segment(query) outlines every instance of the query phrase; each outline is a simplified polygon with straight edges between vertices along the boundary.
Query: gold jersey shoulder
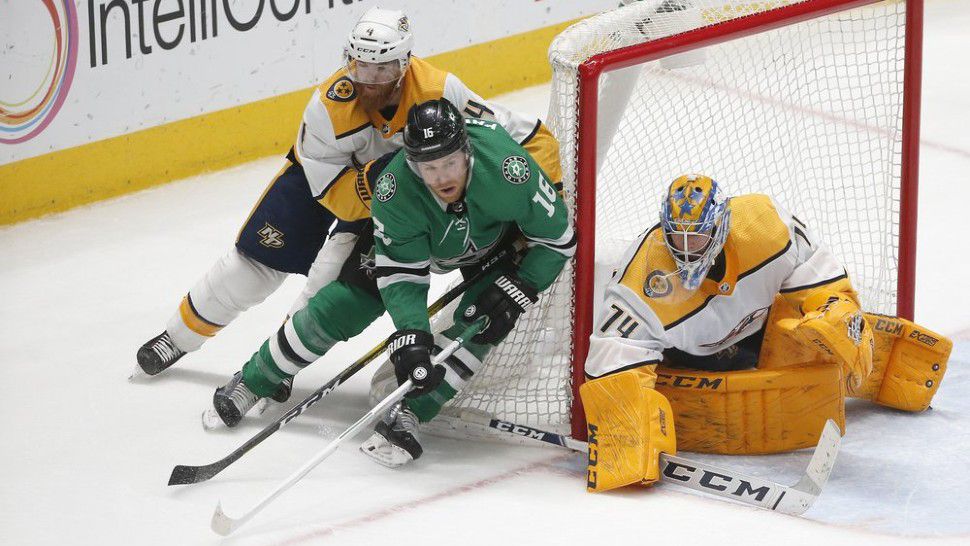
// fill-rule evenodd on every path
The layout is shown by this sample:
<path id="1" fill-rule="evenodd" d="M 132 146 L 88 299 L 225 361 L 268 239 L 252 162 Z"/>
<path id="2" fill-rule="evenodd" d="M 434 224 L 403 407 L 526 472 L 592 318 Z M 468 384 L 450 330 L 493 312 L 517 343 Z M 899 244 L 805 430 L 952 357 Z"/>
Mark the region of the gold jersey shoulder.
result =
<path id="1" fill-rule="evenodd" d="M 319 86 L 320 98 L 330 117 L 337 139 L 353 134 L 369 125 L 375 127 L 385 138 L 389 138 L 402 129 L 406 121 L 407 112 L 411 106 L 429 100 L 441 98 L 444 94 L 445 82 L 448 73 L 436 68 L 420 58 L 412 56 L 402 84 L 402 96 L 398 107 L 392 119 L 385 119 L 380 112 L 367 112 L 358 101 L 358 92 L 346 69 L 340 69 Z"/>
<path id="2" fill-rule="evenodd" d="M 688 295 L 678 295 L 675 290 L 676 280 L 667 275 L 676 269 L 676 265 L 664 243 L 662 230 L 658 224 L 644 237 L 630 262 L 625 264 L 619 283 L 632 291 L 655 313 L 665 328 L 675 325 L 699 310 L 714 296 L 732 296 L 737 282 L 783 254 L 790 246 L 789 228 L 779 215 L 768 196 L 759 194 L 733 197 L 730 202 L 731 218 L 730 232 L 723 248 L 725 276 L 718 282 L 707 277 L 696 291 Z"/>

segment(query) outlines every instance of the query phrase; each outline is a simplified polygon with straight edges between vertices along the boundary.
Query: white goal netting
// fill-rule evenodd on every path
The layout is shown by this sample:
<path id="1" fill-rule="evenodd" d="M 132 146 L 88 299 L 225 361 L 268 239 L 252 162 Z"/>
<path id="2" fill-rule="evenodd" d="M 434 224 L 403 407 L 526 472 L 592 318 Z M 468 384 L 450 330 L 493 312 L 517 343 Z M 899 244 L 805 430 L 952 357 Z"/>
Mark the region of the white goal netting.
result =
<path id="1" fill-rule="evenodd" d="M 661 192 L 677 175 L 696 171 L 712 176 L 732 194 L 767 192 L 806 224 L 843 260 L 867 310 L 893 314 L 896 309 L 902 144 L 906 2 L 882 2 L 805 20 L 607 72 L 599 78 L 597 127 L 584 126 L 578 111 L 580 65 L 594 55 L 631 46 L 637 47 L 702 27 L 695 39 L 704 39 L 725 23 L 777 8 L 834 4 L 817 0 L 772 0 L 764 2 L 734 2 L 722 0 L 646 0 L 581 21 L 557 36 L 550 49 L 553 77 L 548 122 L 560 142 L 567 204 L 575 211 L 578 167 L 584 162 L 595 174 L 596 232 L 579 231 L 579 237 L 595 240 L 599 290 L 622 250 L 641 232 L 657 222 Z M 486 367 L 450 405 L 450 416 L 468 410 L 518 422 L 567 432 L 573 399 L 572 364 L 575 269 L 594 265 L 572 263 L 504 343 L 489 356 Z M 595 137 L 596 161 L 578 156 L 577 142 L 582 133 Z"/>

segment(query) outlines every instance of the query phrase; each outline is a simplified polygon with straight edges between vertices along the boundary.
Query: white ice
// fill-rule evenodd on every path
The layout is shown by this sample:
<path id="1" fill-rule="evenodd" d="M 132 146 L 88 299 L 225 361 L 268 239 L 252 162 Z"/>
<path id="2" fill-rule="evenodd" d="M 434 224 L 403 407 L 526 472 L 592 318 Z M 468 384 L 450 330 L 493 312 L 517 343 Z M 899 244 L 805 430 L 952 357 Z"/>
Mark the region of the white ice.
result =
<path id="1" fill-rule="evenodd" d="M 272 420 L 279 408 L 230 432 L 203 433 L 198 417 L 213 393 L 279 325 L 303 280 L 294 276 L 277 293 L 156 381 L 133 384 L 126 381 L 138 345 L 159 332 L 183 293 L 232 242 L 239 224 L 282 162 L 276 157 L 0 230 L 0 366 L 3 389 L 0 404 L 0 544 L 420 544 L 681 543 L 724 542 L 808 544 L 909 544 L 916 536 L 939 543 L 970 543 L 970 311 L 965 280 L 970 277 L 970 250 L 964 225 L 970 192 L 966 174 L 970 168 L 970 61 L 970 8 L 959 0 L 937 0 L 927 3 L 925 43 L 917 304 L 917 321 L 957 339 L 957 347 L 932 411 L 914 416 L 855 402 L 847 408 L 848 431 L 832 477 L 815 506 L 801 519 L 705 498 L 671 485 L 594 495 L 585 493 L 583 457 L 555 450 L 428 438 L 424 459 L 397 472 L 373 464 L 355 450 L 362 437 L 350 442 L 230 539 L 219 539 L 208 527 L 217 499 L 231 516 L 241 514 L 366 410 L 367 372 L 361 374 L 210 482 L 173 489 L 165 485 L 173 464 L 203 464 L 221 458 Z M 302 399 L 392 328 L 384 318 L 357 340 L 338 348 L 298 378 L 293 400 Z M 807 452 L 765 457 L 704 457 L 717 463 L 778 480 L 793 480 L 810 456 Z M 539 114 L 545 111 L 548 87 L 537 87 L 497 99 L 514 108 Z"/>

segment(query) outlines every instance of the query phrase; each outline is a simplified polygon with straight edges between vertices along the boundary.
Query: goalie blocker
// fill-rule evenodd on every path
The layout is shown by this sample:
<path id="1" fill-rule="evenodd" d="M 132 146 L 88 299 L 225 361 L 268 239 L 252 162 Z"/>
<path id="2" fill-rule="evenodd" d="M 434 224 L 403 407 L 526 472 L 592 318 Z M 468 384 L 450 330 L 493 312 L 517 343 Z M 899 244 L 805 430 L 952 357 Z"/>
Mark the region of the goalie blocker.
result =
<path id="1" fill-rule="evenodd" d="M 587 490 L 591 492 L 603 491 L 637 483 L 648 485 L 660 480 L 660 453 L 676 454 L 676 437 L 670 404 L 666 398 L 653 388 L 657 377 L 648 365 L 588 381 L 580 387 L 580 395 L 586 411 L 588 439 L 588 469 Z"/>

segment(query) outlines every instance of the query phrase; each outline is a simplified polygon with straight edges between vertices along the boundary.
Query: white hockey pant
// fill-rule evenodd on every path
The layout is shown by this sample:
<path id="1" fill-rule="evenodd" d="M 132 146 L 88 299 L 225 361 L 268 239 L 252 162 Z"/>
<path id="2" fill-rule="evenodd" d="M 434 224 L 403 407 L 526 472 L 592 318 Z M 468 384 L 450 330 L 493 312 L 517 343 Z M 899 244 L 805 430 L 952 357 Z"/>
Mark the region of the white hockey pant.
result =
<path id="1" fill-rule="evenodd" d="M 305 307 L 308 301 L 324 286 L 336 280 L 344 263 L 348 258 L 357 241 L 357 235 L 345 232 L 333 233 L 322 247 L 310 269 L 307 281 L 303 290 L 291 306 L 288 316 L 293 317 L 297 311 Z"/>
<path id="2" fill-rule="evenodd" d="M 279 287 L 287 277 L 287 273 L 276 271 L 243 255 L 234 247 L 212 265 L 210 269 L 196 284 L 167 323 L 166 329 L 177 346 L 184 351 L 189 352 L 199 349 L 205 341 L 231 322 L 242 312 L 263 301 Z"/>

